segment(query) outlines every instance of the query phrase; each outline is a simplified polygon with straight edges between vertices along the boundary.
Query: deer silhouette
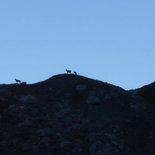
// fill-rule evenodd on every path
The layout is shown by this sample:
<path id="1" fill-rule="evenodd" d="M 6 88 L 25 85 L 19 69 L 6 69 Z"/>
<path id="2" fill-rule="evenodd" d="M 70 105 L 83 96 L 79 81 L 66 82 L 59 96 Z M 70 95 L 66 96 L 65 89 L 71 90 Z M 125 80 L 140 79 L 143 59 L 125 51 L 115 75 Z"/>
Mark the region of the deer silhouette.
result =
<path id="1" fill-rule="evenodd" d="M 76 75 L 77 75 L 77 72 L 74 71 L 73 73 Z"/>
<path id="2" fill-rule="evenodd" d="M 66 69 L 67 74 L 71 74 L 71 70 L 68 70 Z"/>
<path id="3" fill-rule="evenodd" d="M 20 84 L 21 82 L 22 81 L 15 78 L 16 83 Z"/>

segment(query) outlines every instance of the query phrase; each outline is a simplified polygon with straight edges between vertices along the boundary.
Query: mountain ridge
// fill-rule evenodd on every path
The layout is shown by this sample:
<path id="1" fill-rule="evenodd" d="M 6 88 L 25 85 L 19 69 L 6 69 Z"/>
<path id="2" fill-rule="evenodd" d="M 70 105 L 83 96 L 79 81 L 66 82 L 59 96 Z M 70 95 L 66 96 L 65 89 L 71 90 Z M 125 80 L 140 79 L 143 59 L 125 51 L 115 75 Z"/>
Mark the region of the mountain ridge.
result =
<path id="1" fill-rule="evenodd" d="M 147 99 L 139 92 L 143 89 L 137 89 L 133 91 L 128 91 L 108 83 L 88 78 L 83 76 L 70 74 L 60 74 L 43 81 L 33 84 L 20 84 L 0 85 L 0 92 L 0 154 L 5 155 L 9 154 L 16 155 L 20 154 L 27 155 L 79 155 L 135 155 L 139 154 L 144 155 L 151 155 L 155 154 L 154 144 L 155 140 L 155 106 Z"/>

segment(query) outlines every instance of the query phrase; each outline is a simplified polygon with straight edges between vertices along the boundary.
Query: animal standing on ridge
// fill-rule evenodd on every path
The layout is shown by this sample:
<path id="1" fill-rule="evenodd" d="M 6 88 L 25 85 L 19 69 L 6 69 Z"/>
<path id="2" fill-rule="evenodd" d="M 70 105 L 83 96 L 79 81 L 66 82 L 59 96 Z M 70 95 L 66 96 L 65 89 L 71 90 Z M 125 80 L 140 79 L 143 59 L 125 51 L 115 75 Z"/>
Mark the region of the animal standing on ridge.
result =
<path id="1" fill-rule="evenodd" d="M 67 74 L 71 74 L 71 70 L 68 70 L 66 69 Z"/>
<path id="2" fill-rule="evenodd" d="M 16 83 L 21 84 L 21 80 L 19 80 L 15 78 Z"/>

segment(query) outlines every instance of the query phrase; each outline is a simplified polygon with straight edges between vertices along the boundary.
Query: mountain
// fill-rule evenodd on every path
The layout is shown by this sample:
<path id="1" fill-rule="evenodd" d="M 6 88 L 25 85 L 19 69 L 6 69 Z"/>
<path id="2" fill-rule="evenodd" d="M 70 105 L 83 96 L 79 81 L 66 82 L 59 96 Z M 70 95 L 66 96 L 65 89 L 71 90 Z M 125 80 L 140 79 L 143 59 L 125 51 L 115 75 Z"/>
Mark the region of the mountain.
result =
<path id="1" fill-rule="evenodd" d="M 142 96 L 143 96 L 144 99 L 151 104 L 155 105 L 155 82 L 152 83 L 148 85 L 143 86 L 143 87 L 136 90 L 139 95 Z"/>
<path id="2" fill-rule="evenodd" d="M 0 154 L 3 155 L 155 155 L 155 150 L 154 146 L 155 142 L 155 106 L 150 103 L 149 99 L 143 97 L 145 93 L 150 94 L 154 94 L 154 89 L 150 89 L 150 91 L 143 91 L 143 88 L 133 91 L 127 91 L 121 88 L 105 82 L 95 80 L 82 76 L 70 74 L 60 74 L 52 77 L 44 81 L 33 84 L 28 84 L 24 83 L 18 84 L 6 84 L 0 85 Z"/>

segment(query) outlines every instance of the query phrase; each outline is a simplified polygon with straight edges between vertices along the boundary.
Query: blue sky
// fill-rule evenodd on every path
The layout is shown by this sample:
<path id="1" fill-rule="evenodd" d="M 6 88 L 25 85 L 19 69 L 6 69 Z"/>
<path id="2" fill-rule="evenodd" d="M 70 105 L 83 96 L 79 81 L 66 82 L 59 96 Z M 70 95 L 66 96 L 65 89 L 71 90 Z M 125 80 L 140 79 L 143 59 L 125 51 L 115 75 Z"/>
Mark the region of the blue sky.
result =
<path id="1" fill-rule="evenodd" d="M 30 83 L 35 83 L 46 79 L 56 74 L 64 73 L 66 68 L 76 71 L 81 75 L 107 82 L 120 86 L 126 89 L 136 88 L 154 81 L 155 79 L 155 72 L 154 68 L 155 64 L 155 0 L 70 0 L 1 0 L 0 3 L 0 83 L 14 83 L 14 77 Z"/>

